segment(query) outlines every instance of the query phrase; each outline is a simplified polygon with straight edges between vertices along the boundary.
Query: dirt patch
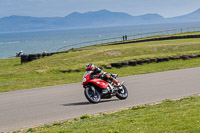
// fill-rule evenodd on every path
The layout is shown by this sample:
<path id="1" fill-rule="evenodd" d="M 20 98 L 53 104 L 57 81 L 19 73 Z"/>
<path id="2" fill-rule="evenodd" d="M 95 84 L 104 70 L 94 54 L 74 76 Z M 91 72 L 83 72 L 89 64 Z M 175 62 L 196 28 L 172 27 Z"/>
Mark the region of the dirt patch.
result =
<path id="1" fill-rule="evenodd" d="M 120 56 L 121 54 L 121 52 L 117 51 L 108 51 L 104 52 L 104 55 L 115 56 Z"/>
<path id="2" fill-rule="evenodd" d="M 34 70 L 38 73 L 45 73 L 49 71 L 50 70 L 45 69 L 41 69 L 39 70 Z"/>

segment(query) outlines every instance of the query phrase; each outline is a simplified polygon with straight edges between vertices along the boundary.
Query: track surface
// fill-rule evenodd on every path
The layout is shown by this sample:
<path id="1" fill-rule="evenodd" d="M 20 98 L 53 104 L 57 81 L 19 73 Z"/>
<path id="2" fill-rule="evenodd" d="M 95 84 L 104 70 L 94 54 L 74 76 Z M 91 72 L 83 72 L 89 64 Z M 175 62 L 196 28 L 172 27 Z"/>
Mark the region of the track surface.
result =
<path id="1" fill-rule="evenodd" d="M 121 81 L 125 81 L 127 87 L 129 92 L 129 97 L 125 100 L 121 101 L 114 97 L 114 98 L 106 100 L 102 100 L 102 102 L 98 104 L 90 104 L 85 98 L 83 93 L 83 89 L 80 83 L 70 84 L 51 87 L 46 87 L 20 91 L 1 93 L 0 96 L 0 132 L 7 131 L 17 130 L 21 128 L 33 127 L 39 125 L 56 121 L 64 120 L 72 118 L 79 117 L 85 114 L 94 114 L 102 112 L 110 111 L 133 106 L 149 103 L 161 101 L 165 99 L 176 98 L 188 96 L 200 93 L 200 68 L 189 68 L 191 69 L 186 69 L 171 71 L 148 74 L 138 75 L 126 77 L 118 78 Z"/>

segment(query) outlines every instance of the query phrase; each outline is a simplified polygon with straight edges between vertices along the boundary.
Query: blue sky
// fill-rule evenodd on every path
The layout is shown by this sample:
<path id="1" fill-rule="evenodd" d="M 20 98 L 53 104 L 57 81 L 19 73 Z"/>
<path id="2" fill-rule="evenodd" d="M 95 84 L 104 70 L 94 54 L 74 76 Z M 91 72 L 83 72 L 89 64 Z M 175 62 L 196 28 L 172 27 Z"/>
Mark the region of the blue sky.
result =
<path id="1" fill-rule="evenodd" d="M 0 0 L 0 17 L 3 17 L 13 15 L 29 16 L 40 17 L 56 17 L 54 16 L 62 17 L 67 15 L 73 12 L 81 12 L 81 13 L 89 11 L 95 11 L 103 9 L 105 9 L 116 12 L 125 12 L 135 16 L 140 15 L 142 15 L 148 13 L 156 13 L 161 15 L 164 17 L 172 17 L 186 14 L 194 11 L 199 8 L 200 8 L 200 0 Z"/>

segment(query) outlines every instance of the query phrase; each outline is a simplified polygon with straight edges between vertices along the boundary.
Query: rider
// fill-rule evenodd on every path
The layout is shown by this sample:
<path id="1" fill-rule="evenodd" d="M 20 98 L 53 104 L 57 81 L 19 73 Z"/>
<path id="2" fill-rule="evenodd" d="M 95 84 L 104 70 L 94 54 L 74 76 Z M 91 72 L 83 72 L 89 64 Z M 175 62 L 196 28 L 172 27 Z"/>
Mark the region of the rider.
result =
<path id="1" fill-rule="evenodd" d="M 87 70 L 85 71 L 92 71 L 91 75 L 94 77 L 103 79 L 104 80 L 108 82 L 111 82 L 109 81 L 114 82 L 118 87 L 118 83 L 117 80 L 112 77 L 113 76 L 118 76 L 113 74 L 112 76 L 108 73 L 102 71 L 99 67 L 95 67 L 94 64 L 90 63 L 88 64 L 87 64 L 85 69 Z M 107 90 L 103 90 L 104 93 L 105 91 L 105 93 L 109 91 Z"/>

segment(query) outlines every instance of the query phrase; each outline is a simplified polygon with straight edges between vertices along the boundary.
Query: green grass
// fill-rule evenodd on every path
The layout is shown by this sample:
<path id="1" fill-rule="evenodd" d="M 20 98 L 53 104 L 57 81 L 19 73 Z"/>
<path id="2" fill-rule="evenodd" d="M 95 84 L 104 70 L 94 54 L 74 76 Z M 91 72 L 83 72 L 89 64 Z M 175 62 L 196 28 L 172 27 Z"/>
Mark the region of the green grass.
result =
<path id="1" fill-rule="evenodd" d="M 162 57 L 175 56 L 186 54 L 200 54 L 200 39 L 196 38 L 197 39 L 181 39 L 177 40 L 155 41 L 141 43 L 127 44 L 108 46 L 91 46 L 89 50 L 65 53 L 66 54 L 59 54 L 37 60 L 21 65 L 19 58 L 15 59 L 0 59 L 0 92 L 4 92 L 25 89 L 63 84 L 79 82 L 82 80 L 82 76 L 84 72 L 85 65 L 91 62 L 98 66 L 107 65 L 111 63 L 125 61 L 158 57 Z M 112 73 L 117 73 L 121 76 L 125 76 L 146 73 L 164 71 L 178 69 L 196 67 L 200 67 L 200 59 L 191 59 L 193 60 L 182 61 L 184 60 L 166 62 L 162 63 L 146 64 L 141 66 L 133 67 L 129 67 L 118 69 L 104 70 Z M 72 69 L 73 70 L 78 69 L 83 70 L 79 73 L 75 72 L 69 73 L 63 73 L 59 71 Z"/>
<path id="2" fill-rule="evenodd" d="M 67 133 L 65 132 L 74 133 L 128 133 L 126 132 L 135 133 L 165 133 L 163 132 L 172 133 L 200 133 L 200 96 L 192 96 L 194 97 L 185 98 L 180 100 L 174 101 L 170 100 L 166 100 L 159 104 L 154 105 L 138 106 L 116 112 L 116 113 L 94 115 L 94 116 L 83 115 L 83 116 L 70 121 L 70 120 L 57 123 L 49 124 L 35 128 L 31 128 L 21 132 L 28 133 L 26 132 L 44 133 L 48 132 L 53 133 Z"/>

